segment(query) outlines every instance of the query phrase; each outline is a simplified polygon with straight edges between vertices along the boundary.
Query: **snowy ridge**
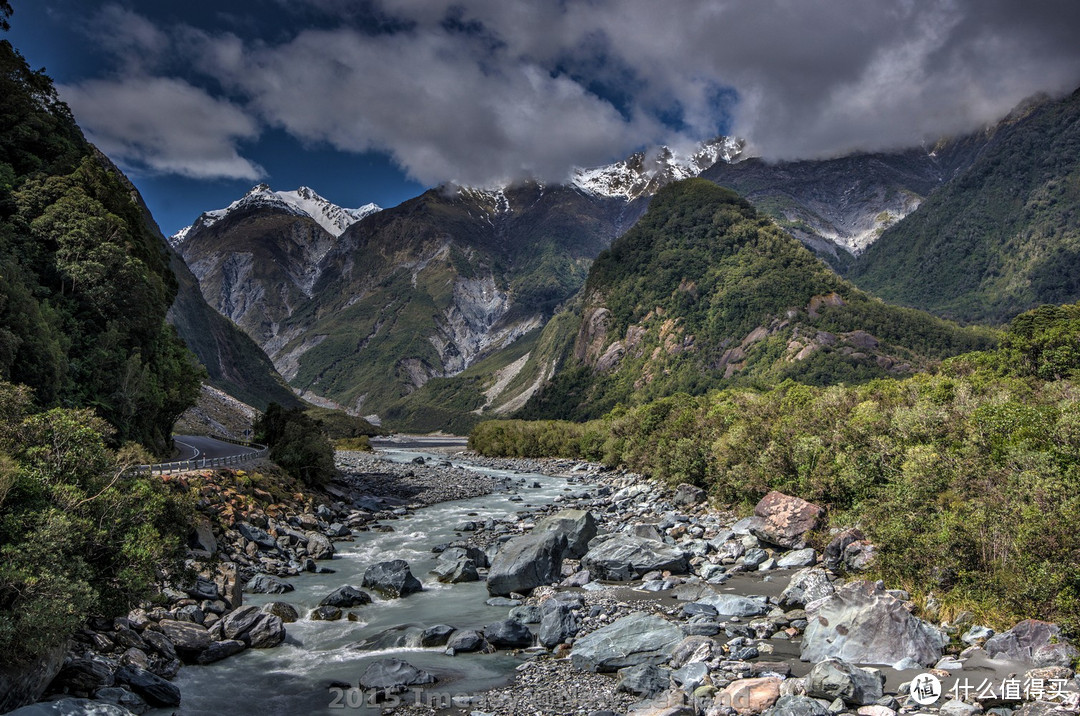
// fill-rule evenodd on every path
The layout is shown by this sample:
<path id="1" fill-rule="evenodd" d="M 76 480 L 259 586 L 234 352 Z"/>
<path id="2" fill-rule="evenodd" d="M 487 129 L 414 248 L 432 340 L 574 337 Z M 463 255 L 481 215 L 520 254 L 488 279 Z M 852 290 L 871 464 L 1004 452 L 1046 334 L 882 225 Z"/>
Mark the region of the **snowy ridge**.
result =
<path id="1" fill-rule="evenodd" d="M 306 186 L 293 191 L 273 191 L 267 184 L 259 184 L 247 192 L 245 196 L 225 208 L 205 212 L 190 226 L 179 231 L 171 237 L 170 244 L 175 247 L 183 243 L 194 229 L 213 225 L 235 210 L 253 207 L 271 208 L 296 216 L 311 218 L 335 238 L 340 236 L 348 227 L 365 217 L 382 210 L 377 204 L 370 203 L 355 209 L 339 207 Z"/>
<path id="2" fill-rule="evenodd" d="M 663 146 L 648 152 L 638 152 L 627 159 L 605 166 L 588 169 L 578 169 L 574 171 L 571 183 L 581 190 L 594 195 L 624 198 L 628 201 L 652 194 L 668 183 L 696 176 L 719 161 L 732 163 L 740 157 L 744 144 L 740 139 L 729 137 L 720 137 L 700 145 L 693 151 L 688 153 Z"/>

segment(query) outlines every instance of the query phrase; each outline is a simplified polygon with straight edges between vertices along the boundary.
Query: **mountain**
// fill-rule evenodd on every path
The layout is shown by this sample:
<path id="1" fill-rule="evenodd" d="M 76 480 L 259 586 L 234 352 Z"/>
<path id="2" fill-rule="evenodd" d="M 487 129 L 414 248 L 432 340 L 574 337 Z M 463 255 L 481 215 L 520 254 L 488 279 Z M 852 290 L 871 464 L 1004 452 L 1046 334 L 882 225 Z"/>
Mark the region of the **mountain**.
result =
<path id="1" fill-rule="evenodd" d="M 178 282 L 176 296 L 166 315 L 167 322 L 175 328 L 178 335 L 206 371 L 208 384 L 251 406 L 263 411 L 271 401 L 287 407 L 295 407 L 303 404 L 277 372 L 263 351 L 233 323 L 208 305 L 202 295 L 197 281 L 178 253 L 170 247 L 137 189 L 109 159 L 96 151 L 96 158 L 122 185 L 141 212 L 144 226 L 166 250 L 170 269 Z"/>
<path id="2" fill-rule="evenodd" d="M 440 384 L 419 392 L 429 381 L 454 376 L 481 364 L 493 371 L 504 371 L 522 356 L 506 354 L 491 365 L 484 360 L 540 330 L 560 305 L 581 289 L 591 260 L 642 215 L 654 190 L 685 176 L 694 175 L 714 161 L 737 157 L 738 143 L 721 137 L 687 154 L 663 148 L 606 167 L 578 171 L 572 184 L 548 186 L 530 182 L 493 190 L 445 185 L 395 207 L 367 214 L 336 235 L 290 197 L 295 195 L 259 186 L 226 209 L 206 213 L 172 241 L 198 280 L 207 302 L 238 325 L 264 349 L 284 377 L 308 399 L 359 413 L 389 416 L 390 424 L 403 425 L 436 407 L 425 398 Z M 465 412 L 484 406 L 486 400 L 471 392 Z"/>
<path id="3" fill-rule="evenodd" d="M 812 384 L 859 382 L 879 377 L 909 375 L 944 357 L 992 345 L 989 331 L 962 328 L 927 314 L 882 303 L 836 275 L 801 245 L 736 194 L 701 178 L 671 184 L 657 193 L 642 220 L 597 257 L 590 270 L 579 314 L 563 320 L 573 327 L 573 340 L 553 380 L 529 400 L 521 416 L 578 419 L 597 417 L 621 403 L 631 405 L 679 392 L 698 393 L 721 385 L 778 383 L 788 378 Z"/>
<path id="4" fill-rule="evenodd" d="M 923 202 L 918 211 L 884 232 L 854 265 L 849 276 L 855 283 L 889 300 L 964 321 L 1002 323 L 1024 310 L 1045 303 L 1069 303 L 1080 299 L 1080 151 L 1080 90 L 1061 100 L 1038 98 L 1020 106 L 1007 118 L 981 136 L 984 144 L 971 164 Z"/>
<path id="5" fill-rule="evenodd" d="M 832 159 L 769 163 L 755 157 L 734 163 L 716 163 L 701 173 L 701 177 L 736 191 L 837 270 L 844 271 L 891 226 L 896 224 L 918 209 L 922 202 L 972 163 L 985 144 L 985 136 L 977 134 L 941 142 L 933 148 L 915 148 L 891 153 L 860 153 Z"/>
<path id="6" fill-rule="evenodd" d="M 344 208 L 334 204 L 307 187 L 301 187 L 295 191 L 275 192 L 267 184 L 258 184 L 243 197 L 225 208 L 204 212 L 192 225 L 181 230 L 169 240 L 174 247 L 181 245 L 192 231 L 211 226 L 235 212 L 261 208 L 284 212 L 294 216 L 311 218 L 331 236 L 338 237 L 352 224 L 369 215 L 381 210 L 376 204 L 370 203 L 355 209 Z"/>

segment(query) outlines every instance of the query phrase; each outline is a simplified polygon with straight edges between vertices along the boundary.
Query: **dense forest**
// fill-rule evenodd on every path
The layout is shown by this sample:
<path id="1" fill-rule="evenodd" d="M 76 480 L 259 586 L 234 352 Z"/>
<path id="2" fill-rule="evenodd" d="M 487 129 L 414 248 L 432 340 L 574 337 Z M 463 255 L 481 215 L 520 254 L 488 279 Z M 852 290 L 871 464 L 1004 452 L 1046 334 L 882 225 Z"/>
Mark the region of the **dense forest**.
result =
<path id="1" fill-rule="evenodd" d="M 0 41 L 0 666 L 25 663 L 55 649 L 92 614 L 120 614 L 151 593 L 166 572 L 178 570 L 194 506 L 182 495 L 172 494 L 161 479 L 138 475 L 127 469 L 171 448 L 171 428 L 178 415 L 195 401 L 202 371 L 164 318 L 177 290 L 164 247 L 148 227 L 123 178 L 87 143 L 45 73 L 33 71 L 8 41 Z M 10 14 L 10 6 L 1 3 L 0 19 Z"/>

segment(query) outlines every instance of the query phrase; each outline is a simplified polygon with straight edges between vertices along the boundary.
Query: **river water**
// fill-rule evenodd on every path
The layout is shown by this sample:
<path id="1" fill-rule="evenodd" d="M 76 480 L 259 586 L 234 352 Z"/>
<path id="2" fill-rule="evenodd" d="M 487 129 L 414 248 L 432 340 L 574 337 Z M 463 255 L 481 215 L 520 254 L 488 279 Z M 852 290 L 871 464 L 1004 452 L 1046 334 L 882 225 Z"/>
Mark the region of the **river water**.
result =
<path id="1" fill-rule="evenodd" d="M 508 500 L 516 493 L 493 494 L 426 507 L 400 519 L 382 523 L 394 527 L 392 532 L 356 532 L 353 542 L 337 542 L 334 560 L 319 564 L 337 570 L 334 574 L 304 574 L 288 579 L 296 591 L 281 595 L 245 595 L 245 605 L 284 600 L 297 608 L 301 620 L 286 625 L 287 639 L 279 648 L 247 651 L 210 666 L 184 666 L 174 683 L 181 689 L 183 700 L 178 714 L 227 714 L 259 716 L 303 714 L 378 714 L 378 709 L 356 704 L 362 694 L 342 688 L 327 689 L 334 682 L 354 685 L 370 661 L 392 655 L 436 675 L 440 681 L 430 689 L 441 694 L 473 693 L 506 684 L 524 657 L 504 653 L 445 656 L 443 647 L 420 649 L 395 648 L 372 651 L 356 649 L 357 643 L 386 629 L 402 625 L 428 626 L 443 623 L 459 629 L 477 628 L 507 617 L 507 607 L 488 607 L 485 583 L 440 584 L 428 572 L 437 559 L 431 547 L 461 538 L 452 528 L 462 521 L 513 518 L 519 510 L 552 502 L 558 496 L 583 489 L 579 482 L 571 487 L 565 478 L 494 470 L 461 463 L 468 469 L 540 484 L 539 488 L 521 488 L 522 503 Z M 382 600 L 372 592 L 374 603 L 352 609 L 362 621 L 311 622 L 306 616 L 328 593 L 343 585 L 360 586 L 364 570 L 374 562 L 403 558 L 424 586 L 424 591 L 399 599 Z M 380 452 L 389 459 L 406 463 L 419 455 L 443 460 L 445 456 L 415 450 L 391 449 Z M 174 713 L 159 709 L 154 715 Z"/>

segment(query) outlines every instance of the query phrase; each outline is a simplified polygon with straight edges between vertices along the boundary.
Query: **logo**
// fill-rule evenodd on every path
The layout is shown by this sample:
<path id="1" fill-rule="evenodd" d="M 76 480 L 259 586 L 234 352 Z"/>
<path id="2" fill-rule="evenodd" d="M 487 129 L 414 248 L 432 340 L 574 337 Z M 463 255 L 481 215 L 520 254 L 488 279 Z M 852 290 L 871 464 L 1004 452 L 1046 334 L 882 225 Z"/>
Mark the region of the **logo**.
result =
<path id="1" fill-rule="evenodd" d="M 940 680 L 932 674 L 924 673 L 915 677 L 912 681 L 910 687 L 910 696 L 916 703 L 922 706 L 928 706 L 938 701 L 942 693 L 942 686 Z"/>

